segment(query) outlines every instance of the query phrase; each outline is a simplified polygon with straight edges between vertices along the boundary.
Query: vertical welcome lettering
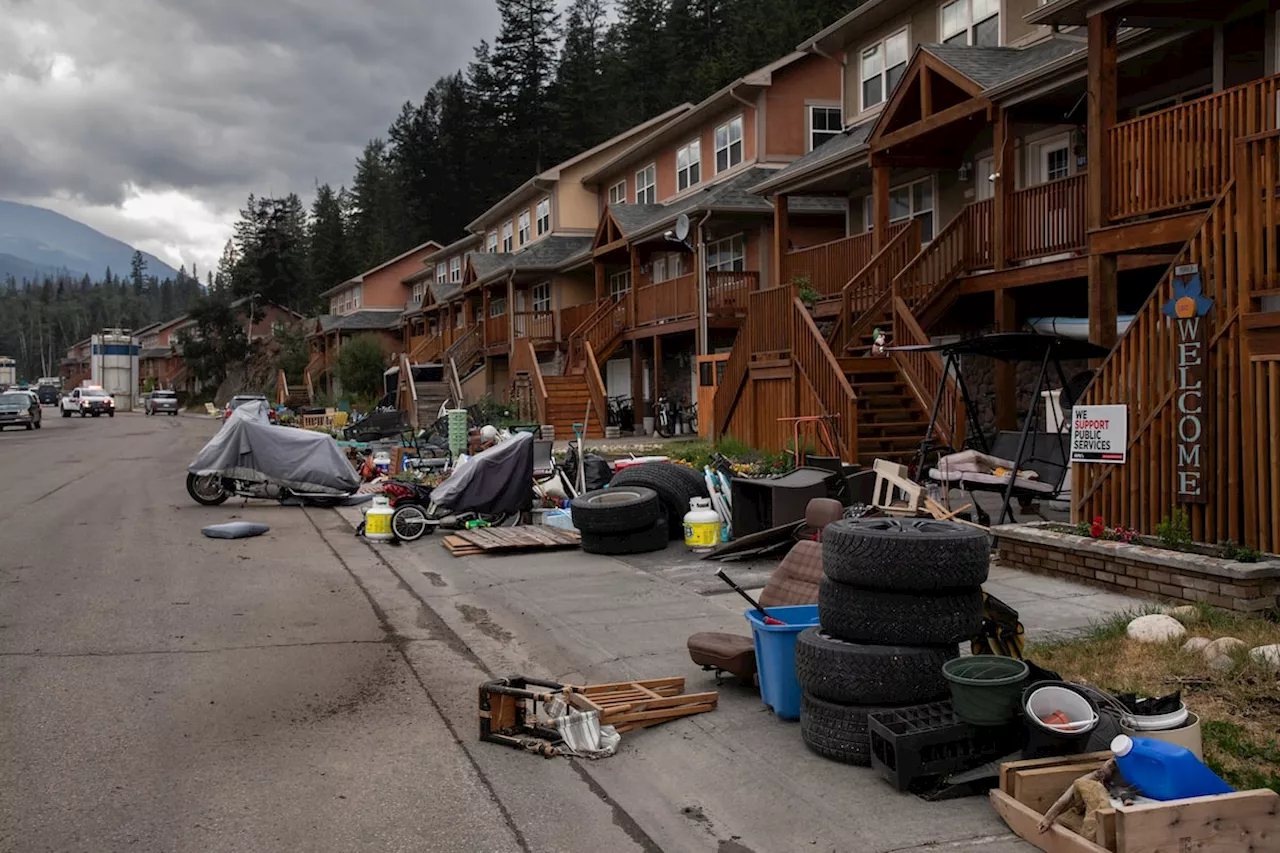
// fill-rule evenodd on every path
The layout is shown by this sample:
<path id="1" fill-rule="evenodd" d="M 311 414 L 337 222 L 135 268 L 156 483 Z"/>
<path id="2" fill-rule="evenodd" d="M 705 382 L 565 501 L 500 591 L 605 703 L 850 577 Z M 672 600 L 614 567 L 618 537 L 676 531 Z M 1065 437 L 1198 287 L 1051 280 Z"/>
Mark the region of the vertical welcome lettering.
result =
<path id="1" fill-rule="evenodd" d="M 1207 393 L 1208 373 L 1208 312 L 1213 302 L 1201 295 L 1201 283 L 1198 268 L 1193 266 L 1176 268 L 1173 286 L 1173 297 L 1162 310 L 1174 319 L 1175 415 L 1175 496 L 1179 503 L 1206 503 L 1208 499 L 1206 488 L 1209 419 L 1206 412 L 1210 398 Z"/>

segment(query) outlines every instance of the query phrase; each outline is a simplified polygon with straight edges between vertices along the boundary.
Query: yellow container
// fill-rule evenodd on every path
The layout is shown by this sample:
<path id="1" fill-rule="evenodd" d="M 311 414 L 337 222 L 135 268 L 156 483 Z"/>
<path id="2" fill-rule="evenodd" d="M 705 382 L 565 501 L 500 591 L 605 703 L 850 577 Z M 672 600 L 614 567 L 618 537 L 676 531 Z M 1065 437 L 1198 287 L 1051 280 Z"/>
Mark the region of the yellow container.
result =
<path id="1" fill-rule="evenodd" d="M 690 511 L 683 517 L 684 537 L 686 546 L 695 551 L 708 551 L 720 544 L 722 524 L 719 514 L 712 508 L 709 500 L 704 498 L 695 498 L 690 501 Z"/>
<path id="2" fill-rule="evenodd" d="M 372 505 L 365 514 L 365 522 L 364 537 L 372 541 L 389 541 L 393 539 L 392 522 L 393 512 L 386 497 L 376 497 Z"/>

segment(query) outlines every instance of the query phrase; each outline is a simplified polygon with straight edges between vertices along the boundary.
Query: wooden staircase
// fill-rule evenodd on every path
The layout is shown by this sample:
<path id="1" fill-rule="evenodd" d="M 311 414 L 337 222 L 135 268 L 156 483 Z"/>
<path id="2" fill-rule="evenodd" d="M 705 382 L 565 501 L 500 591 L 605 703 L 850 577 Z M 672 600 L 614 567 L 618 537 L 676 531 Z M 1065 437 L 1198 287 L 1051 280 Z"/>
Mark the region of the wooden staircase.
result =
<path id="1" fill-rule="evenodd" d="M 422 381 L 414 382 L 416 412 L 418 419 L 417 423 L 424 428 L 439 419 L 442 406 L 447 402 L 453 405 L 458 405 L 454 398 L 450 383 L 443 379 L 439 381 Z"/>
<path id="2" fill-rule="evenodd" d="M 597 361 L 606 361 L 619 345 L 630 321 L 627 301 L 607 298 L 600 302 L 596 310 L 574 330 L 569 335 L 565 374 L 582 374 L 587 366 L 586 348 L 589 343 Z"/>
<path id="3" fill-rule="evenodd" d="M 545 423 L 554 425 L 557 440 L 571 439 L 574 435 L 573 423 L 583 423 L 587 416 L 587 438 L 600 439 L 604 437 L 604 431 L 599 418 L 594 416 L 594 407 L 586 378 L 582 373 L 559 376 L 548 376 L 543 379 L 547 391 Z"/>
<path id="4" fill-rule="evenodd" d="M 857 462 L 869 467 L 878 457 L 905 464 L 917 453 L 930 414 L 912 392 L 911 387 L 898 365 L 891 357 L 846 357 L 837 359 L 857 397 Z"/>

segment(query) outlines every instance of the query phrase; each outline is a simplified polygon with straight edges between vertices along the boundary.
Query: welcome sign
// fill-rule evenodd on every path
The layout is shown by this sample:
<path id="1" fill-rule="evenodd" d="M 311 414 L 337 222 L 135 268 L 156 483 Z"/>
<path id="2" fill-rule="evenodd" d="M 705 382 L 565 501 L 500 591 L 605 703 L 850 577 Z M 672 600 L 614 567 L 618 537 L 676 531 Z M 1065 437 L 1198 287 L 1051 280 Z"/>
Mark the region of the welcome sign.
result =
<path id="1" fill-rule="evenodd" d="M 1174 273 L 1172 298 L 1162 307 L 1162 312 L 1174 320 L 1175 416 L 1175 497 L 1181 503 L 1204 503 L 1208 500 L 1205 488 L 1208 417 L 1207 413 L 1208 351 L 1208 314 L 1214 302 L 1202 294 L 1203 287 L 1198 264 L 1176 266 Z"/>

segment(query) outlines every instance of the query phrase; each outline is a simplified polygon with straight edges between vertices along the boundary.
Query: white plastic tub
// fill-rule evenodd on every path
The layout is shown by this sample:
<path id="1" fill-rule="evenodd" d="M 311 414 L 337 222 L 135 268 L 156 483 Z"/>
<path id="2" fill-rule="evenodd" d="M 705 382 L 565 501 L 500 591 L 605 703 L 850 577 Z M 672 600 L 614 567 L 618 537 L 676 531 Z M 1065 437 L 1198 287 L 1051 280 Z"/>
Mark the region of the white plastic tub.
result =
<path id="1" fill-rule="evenodd" d="M 1040 727 L 1067 734 L 1072 734 L 1092 729 L 1099 721 L 1098 715 L 1091 704 L 1077 692 L 1063 687 L 1053 686 L 1046 686 L 1035 689 L 1025 703 L 1028 714 Z M 1066 715 L 1070 722 L 1066 724 L 1044 723 L 1043 719 L 1059 711 Z"/>

